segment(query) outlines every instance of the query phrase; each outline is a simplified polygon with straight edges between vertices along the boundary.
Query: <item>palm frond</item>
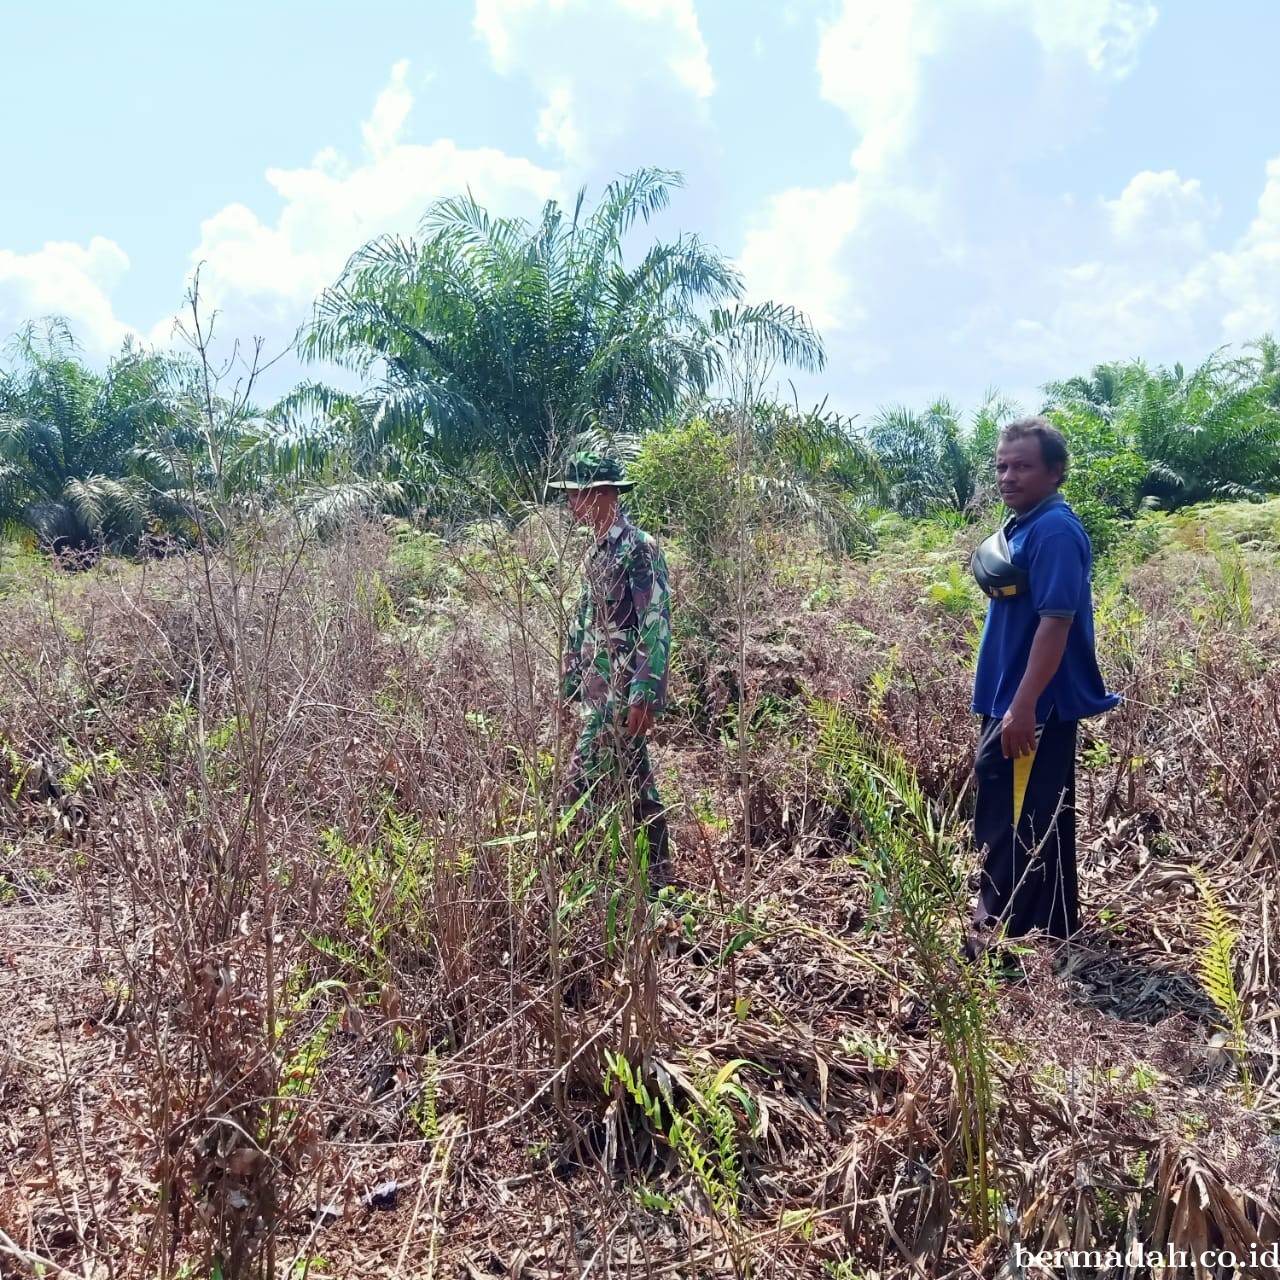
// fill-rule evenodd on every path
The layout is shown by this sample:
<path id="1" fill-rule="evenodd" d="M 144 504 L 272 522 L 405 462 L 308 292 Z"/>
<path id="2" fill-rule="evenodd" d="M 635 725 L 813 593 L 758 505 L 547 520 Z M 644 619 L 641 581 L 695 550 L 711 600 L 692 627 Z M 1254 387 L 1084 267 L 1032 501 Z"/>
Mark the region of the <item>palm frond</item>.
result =
<path id="1" fill-rule="evenodd" d="M 729 309 L 717 308 L 710 313 L 708 327 L 716 346 L 727 355 L 748 348 L 789 366 L 815 372 L 825 367 L 825 351 L 820 338 L 805 315 L 794 307 L 772 302 L 755 304 L 738 304 Z"/>

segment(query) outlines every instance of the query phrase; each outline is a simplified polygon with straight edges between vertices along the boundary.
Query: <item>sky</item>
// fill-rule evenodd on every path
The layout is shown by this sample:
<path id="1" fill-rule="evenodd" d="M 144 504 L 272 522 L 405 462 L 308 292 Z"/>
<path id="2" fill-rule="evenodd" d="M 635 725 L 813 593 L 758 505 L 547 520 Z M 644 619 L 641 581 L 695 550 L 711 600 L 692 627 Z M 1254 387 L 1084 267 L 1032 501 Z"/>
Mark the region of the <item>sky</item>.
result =
<path id="1" fill-rule="evenodd" d="M 674 0 L 453 0 L 142 2 L 0 0 L 0 341 L 31 318 L 65 315 L 90 361 L 102 364 L 128 334 L 162 347 L 178 344 L 173 325 L 195 265 L 223 342 L 261 340 L 268 356 L 284 354 L 262 385 L 277 394 L 306 373 L 287 351 L 317 296 L 361 244 L 382 233 L 412 234 L 431 201 L 470 189 L 491 211 L 524 216 L 644 165 L 680 170 L 685 186 L 636 242 L 695 232 L 736 263 L 751 298 L 801 307 L 823 336 L 828 364 L 816 375 L 779 374 L 781 394 L 866 418 L 888 404 L 921 407 L 939 394 L 970 408 L 998 387 L 1034 410 L 1042 384 L 1114 359 L 1196 363 L 1216 347 L 1280 330 L 1280 97 L 1274 73 L 1280 10 L 1271 0 Z"/>

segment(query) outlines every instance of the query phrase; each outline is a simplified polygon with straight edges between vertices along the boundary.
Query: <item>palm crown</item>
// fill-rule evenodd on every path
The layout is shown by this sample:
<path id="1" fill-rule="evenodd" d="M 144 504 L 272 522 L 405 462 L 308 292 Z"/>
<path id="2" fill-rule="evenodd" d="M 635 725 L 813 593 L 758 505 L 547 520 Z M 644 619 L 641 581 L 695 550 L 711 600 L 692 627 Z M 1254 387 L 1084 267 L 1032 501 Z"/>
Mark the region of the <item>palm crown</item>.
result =
<path id="1" fill-rule="evenodd" d="M 419 240 L 385 236 L 359 249 L 336 284 L 322 294 L 300 346 L 306 357 L 335 361 L 378 379 L 366 427 L 383 443 L 429 456 L 429 467 L 455 468 L 483 453 L 500 456 L 520 474 L 524 491 L 538 488 L 554 453 L 587 429 L 640 432 L 713 383 L 736 348 L 746 344 L 790 364 L 815 369 L 824 361 L 820 341 L 801 313 L 772 303 L 744 304 L 742 280 L 720 256 L 691 235 L 654 245 L 631 265 L 622 251 L 628 231 L 667 205 L 678 174 L 644 169 L 607 187 L 599 206 L 588 213 L 582 192 L 570 212 L 551 200 L 533 225 L 515 218 L 493 218 L 470 197 L 440 201 L 426 214 Z"/>

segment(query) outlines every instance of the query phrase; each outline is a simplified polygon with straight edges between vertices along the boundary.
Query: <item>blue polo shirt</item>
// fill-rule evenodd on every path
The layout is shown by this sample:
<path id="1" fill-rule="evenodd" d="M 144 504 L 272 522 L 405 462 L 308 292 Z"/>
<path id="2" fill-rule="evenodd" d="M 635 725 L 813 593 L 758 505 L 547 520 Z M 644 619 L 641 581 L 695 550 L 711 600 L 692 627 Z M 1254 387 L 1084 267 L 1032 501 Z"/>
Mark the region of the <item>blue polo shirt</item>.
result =
<path id="1" fill-rule="evenodd" d="M 1096 716 L 1118 705 L 1120 696 L 1107 692 L 1096 661 L 1093 611 L 1090 586 L 1092 563 L 1091 544 L 1082 523 L 1060 494 L 1055 493 L 1006 527 L 1012 561 L 1028 571 L 1031 588 L 1020 596 L 990 600 L 978 655 L 972 710 L 985 716 L 1001 717 L 1007 712 L 1026 669 L 1035 633 L 1042 617 L 1072 617 L 1063 659 L 1037 703 L 1036 722 L 1044 723 L 1052 709 L 1064 721 Z"/>

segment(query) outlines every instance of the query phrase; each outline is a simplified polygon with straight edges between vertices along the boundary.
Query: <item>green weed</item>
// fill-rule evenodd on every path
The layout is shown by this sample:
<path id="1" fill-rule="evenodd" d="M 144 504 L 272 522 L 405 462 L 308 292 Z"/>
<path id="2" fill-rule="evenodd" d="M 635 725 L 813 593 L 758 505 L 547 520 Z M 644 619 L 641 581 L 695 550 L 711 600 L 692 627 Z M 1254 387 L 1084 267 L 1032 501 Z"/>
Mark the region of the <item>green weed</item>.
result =
<path id="1" fill-rule="evenodd" d="M 1246 1106 L 1251 1106 L 1253 1099 L 1252 1079 L 1245 1058 L 1247 1044 L 1244 1008 L 1235 980 L 1234 951 L 1237 933 L 1229 914 L 1201 869 L 1194 867 L 1192 874 L 1204 903 L 1204 911 L 1198 923 L 1202 939 L 1199 966 L 1201 981 L 1210 999 L 1223 1016 L 1223 1029 L 1230 1036 L 1229 1047 L 1240 1063 L 1240 1078 Z"/>
<path id="2" fill-rule="evenodd" d="M 736 1076 L 741 1068 L 750 1064 L 745 1059 L 734 1059 L 714 1073 L 706 1072 L 696 1081 L 703 1105 L 691 1098 L 682 1109 L 677 1107 L 669 1087 L 660 1083 L 656 1094 L 624 1055 L 606 1052 L 605 1091 L 611 1093 L 616 1083 L 647 1118 L 653 1130 L 664 1137 L 685 1170 L 692 1175 L 714 1210 L 734 1219 L 738 1215 L 742 1189 L 742 1179 L 736 1119 L 728 1101 L 737 1102 L 753 1131 L 758 1120 L 758 1109 Z"/>
<path id="3" fill-rule="evenodd" d="M 915 977 L 933 1013 L 957 1089 L 970 1217 L 975 1233 L 987 1234 L 992 1228 L 990 1131 L 995 1103 L 989 1056 L 988 1025 L 994 1002 L 994 978 L 988 970 L 963 963 L 959 952 L 961 923 L 968 915 L 958 843 L 936 816 L 915 775 L 893 749 L 867 740 L 854 721 L 834 705 L 816 704 L 819 725 L 818 759 L 844 793 L 845 802 L 862 824 L 866 864 L 906 941 Z"/>

